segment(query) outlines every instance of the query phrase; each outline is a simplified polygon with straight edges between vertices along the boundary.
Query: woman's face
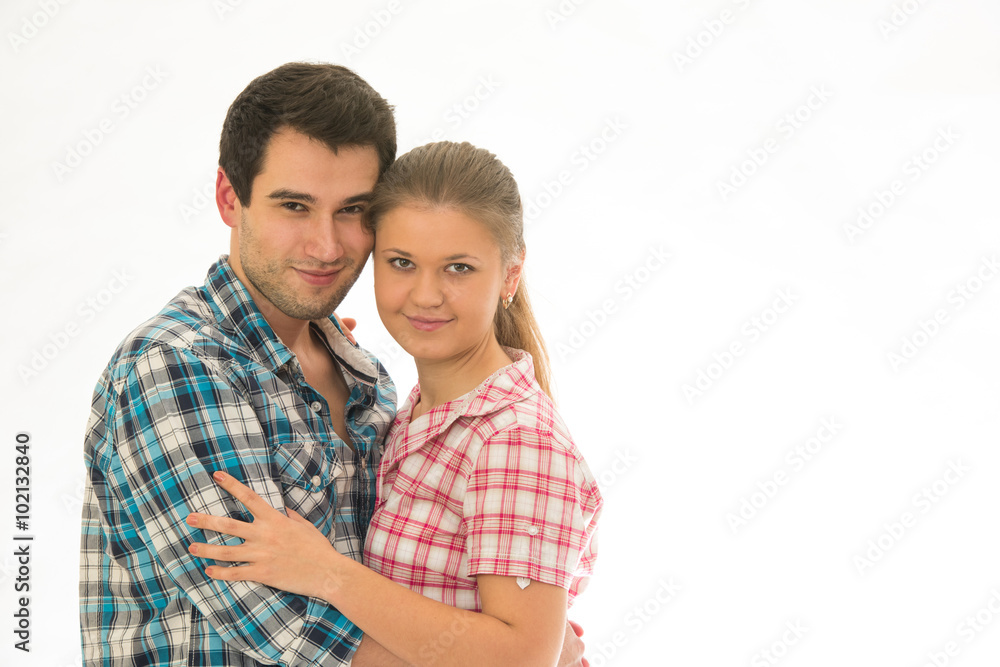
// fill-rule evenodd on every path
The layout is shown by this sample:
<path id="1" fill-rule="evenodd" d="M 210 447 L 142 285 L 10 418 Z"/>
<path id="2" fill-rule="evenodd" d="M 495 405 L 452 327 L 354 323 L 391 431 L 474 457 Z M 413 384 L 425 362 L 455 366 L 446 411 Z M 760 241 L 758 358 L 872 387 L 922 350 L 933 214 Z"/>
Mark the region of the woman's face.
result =
<path id="1" fill-rule="evenodd" d="M 376 304 L 385 327 L 402 348 L 418 360 L 439 361 L 455 358 L 491 342 L 494 337 L 493 320 L 501 296 L 516 289 L 516 267 L 505 272 L 499 248 L 491 234 L 483 224 L 452 208 L 432 208 L 404 205 L 389 211 L 379 220 L 373 255 Z"/>

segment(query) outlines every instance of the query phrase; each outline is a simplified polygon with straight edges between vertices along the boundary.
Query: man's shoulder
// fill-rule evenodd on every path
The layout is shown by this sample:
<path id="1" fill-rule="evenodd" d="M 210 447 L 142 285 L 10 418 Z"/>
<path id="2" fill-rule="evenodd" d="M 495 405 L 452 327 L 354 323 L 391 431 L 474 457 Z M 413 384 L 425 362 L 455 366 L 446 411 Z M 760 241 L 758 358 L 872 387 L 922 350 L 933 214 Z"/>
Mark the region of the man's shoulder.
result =
<path id="1" fill-rule="evenodd" d="M 140 324 L 124 337 L 111 357 L 106 370 L 117 380 L 130 372 L 138 360 L 150 354 L 165 350 L 207 360 L 219 357 L 223 351 L 230 355 L 238 350 L 238 342 L 220 327 L 220 314 L 203 287 L 190 286 L 182 290 L 156 314 Z"/>

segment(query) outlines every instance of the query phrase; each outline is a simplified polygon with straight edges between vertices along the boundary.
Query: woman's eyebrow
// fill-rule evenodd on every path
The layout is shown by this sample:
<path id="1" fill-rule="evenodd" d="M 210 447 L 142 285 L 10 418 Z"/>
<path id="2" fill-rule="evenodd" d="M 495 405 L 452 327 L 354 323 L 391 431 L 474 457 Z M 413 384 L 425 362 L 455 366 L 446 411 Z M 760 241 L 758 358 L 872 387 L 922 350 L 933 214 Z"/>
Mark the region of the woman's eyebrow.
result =
<path id="1" fill-rule="evenodd" d="M 443 258 L 443 261 L 450 262 L 464 259 L 477 260 L 480 258 L 464 253 L 460 253 Z M 383 253 L 393 253 L 408 258 L 412 258 L 412 254 L 397 248 L 386 248 L 381 251 Z"/>

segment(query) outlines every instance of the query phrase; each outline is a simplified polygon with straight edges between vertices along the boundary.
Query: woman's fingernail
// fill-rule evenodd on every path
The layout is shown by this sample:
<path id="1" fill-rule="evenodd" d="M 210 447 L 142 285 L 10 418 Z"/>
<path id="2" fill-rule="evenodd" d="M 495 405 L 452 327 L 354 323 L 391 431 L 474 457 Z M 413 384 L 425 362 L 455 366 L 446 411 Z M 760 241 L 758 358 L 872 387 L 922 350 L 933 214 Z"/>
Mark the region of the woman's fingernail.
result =
<path id="1" fill-rule="evenodd" d="M 192 514 L 187 517 L 187 523 L 192 526 L 197 526 L 198 524 L 198 519 L 197 515 Z"/>
<path id="2" fill-rule="evenodd" d="M 222 480 L 226 479 L 226 473 L 225 473 L 221 471 L 215 471 L 213 474 L 213 478 L 218 481 L 222 481 Z"/>
<path id="3" fill-rule="evenodd" d="M 197 554 L 197 545 L 195 544 L 191 544 L 188 548 L 189 552 L 193 554 Z"/>

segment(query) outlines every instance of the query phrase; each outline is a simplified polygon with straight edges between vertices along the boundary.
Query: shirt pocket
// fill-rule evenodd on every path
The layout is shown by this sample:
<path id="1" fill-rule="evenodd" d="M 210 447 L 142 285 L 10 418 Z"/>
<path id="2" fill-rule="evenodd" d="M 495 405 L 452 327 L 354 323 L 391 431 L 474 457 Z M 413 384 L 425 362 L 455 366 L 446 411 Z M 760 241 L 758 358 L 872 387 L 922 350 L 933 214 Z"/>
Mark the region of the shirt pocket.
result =
<path id="1" fill-rule="evenodd" d="M 332 442 L 319 439 L 309 439 L 291 436 L 281 438 L 271 442 L 272 454 L 282 486 L 282 492 L 287 504 L 302 515 L 304 509 L 307 513 L 320 508 L 326 511 L 335 504 L 336 481 L 345 475 L 345 468 L 337 456 Z"/>

